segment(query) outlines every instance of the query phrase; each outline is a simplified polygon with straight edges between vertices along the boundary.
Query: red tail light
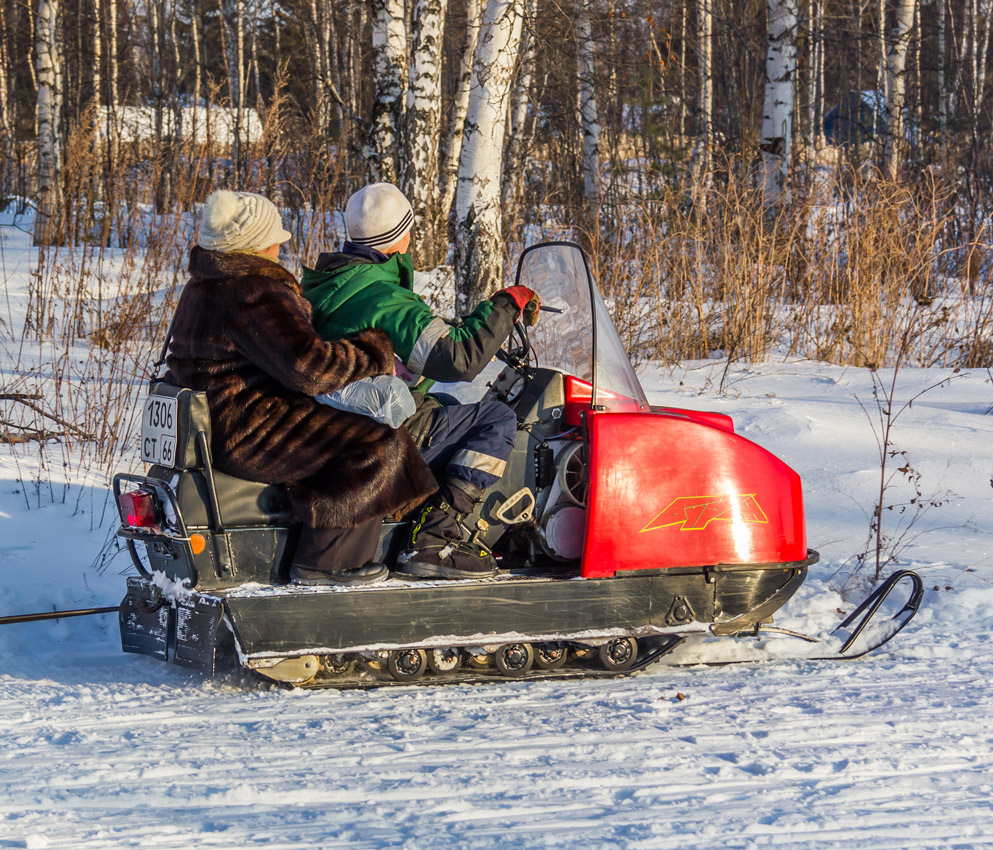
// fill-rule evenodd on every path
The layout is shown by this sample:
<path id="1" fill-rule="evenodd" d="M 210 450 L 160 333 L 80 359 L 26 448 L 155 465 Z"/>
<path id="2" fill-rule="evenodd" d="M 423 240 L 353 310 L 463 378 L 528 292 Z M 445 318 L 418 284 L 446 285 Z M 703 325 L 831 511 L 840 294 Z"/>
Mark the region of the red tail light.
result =
<path id="1" fill-rule="evenodd" d="M 146 528 L 158 525 L 158 514 L 154 494 L 145 490 L 137 490 L 120 494 L 119 499 L 119 506 L 122 519 L 125 524 L 130 527 L 141 527 Z"/>

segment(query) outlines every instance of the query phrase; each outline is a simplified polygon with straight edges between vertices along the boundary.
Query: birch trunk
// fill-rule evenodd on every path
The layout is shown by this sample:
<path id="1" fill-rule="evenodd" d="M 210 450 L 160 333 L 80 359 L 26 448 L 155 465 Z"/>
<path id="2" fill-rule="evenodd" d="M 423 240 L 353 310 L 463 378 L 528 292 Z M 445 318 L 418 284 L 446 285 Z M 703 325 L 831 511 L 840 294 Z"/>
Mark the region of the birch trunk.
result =
<path id="1" fill-rule="evenodd" d="M 883 158 L 883 172 L 887 179 L 895 180 L 898 174 L 901 148 L 905 139 L 904 108 L 905 104 L 906 64 L 907 53 L 913 32 L 916 0 L 898 0 L 896 23 L 893 31 L 886 63 L 886 87 L 888 94 L 886 102 L 886 122 Z"/>
<path id="2" fill-rule="evenodd" d="M 862 35 L 862 21 L 863 9 L 862 0 L 853 0 L 852 7 L 855 19 L 855 90 L 861 94 L 862 88 L 863 56 Z"/>
<path id="3" fill-rule="evenodd" d="M 57 41 L 58 0 L 40 0 L 35 23 L 35 65 L 38 84 L 36 110 L 38 142 L 38 205 L 32 241 L 36 245 L 50 244 L 58 239 L 56 218 L 60 211 L 61 202 L 58 176 L 61 169 L 59 115 L 61 106 L 60 71 L 60 46 Z"/>
<path id="4" fill-rule="evenodd" d="M 921 54 L 922 40 L 919 34 L 917 39 L 913 41 L 913 61 L 915 85 L 911 90 L 913 94 L 912 109 L 908 109 L 908 114 L 913 114 L 915 132 L 911 135 L 915 158 L 920 141 L 918 131 L 923 125 L 923 95 Z M 914 11 L 914 20 L 912 25 L 915 32 L 921 34 L 921 10 L 920 3 L 916 1 Z"/>
<path id="5" fill-rule="evenodd" d="M 455 221 L 455 261 L 456 289 L 460 310 L 467 310 L 486 294 L 503 287 L 503 244 L 501 227 L 500 200 L 502 161 L 508 100 L 522 31 L 523 0 L 488 0 L 482 19 L 474 63 L 458 173 Z"/>
<path id="6" fill-rule="evenodd" d="M 823 121 L 824 109 L 824 50 L 825 42 L 823 30 L 824 22 L 824 0 L 811 0 L 815 12 L 812 23 L 813 29 L 811 36 L 814 46 L 814 59 L 812 125 L 810 134 L 812 151 L 817 152 L 824 144 Z"/>
<path id="7" fill-rule="evenodd" d="M 33 33 L 37 33 L 37 17 L 33 3 L 28 3 L 26 9 L 28 20 L 28 30 Z M 29 69 L 31 81 L 31 90 L 37 93 L 38 84 L 37 73 L 37 61 L 27 61 Z"/>
<path id="8" fill-rule="evenodd" d="M 103 50 L 101 0 L 93 0 L 93 15 L 94 15 L 92 32 L 93 46 L 93 70 L 91 80 L 94 102 L 98 107 L 102 102 L 102 74 Z M 94 109 L 93 122 L 99 121 L 98 111 Z"/>
<path id="9" fill-rule="evenodd" d="M 885 104 L 888 100 L 887 92 L 888 78 L 886 71 L 888 53 L 886 39 L 886 0 L 878 0 L 877 13 L 878 42 L 879 46 L 879 62 L 877 72 L 877 89 Z"/>
<path id="10" fill-rule="evenodd" d="M 358 114 L 360 109 L 360 82 L 363 76 L 362 46 L 368 22 L 368 8 L 366 2 L 358 2 L 356 6 L 354 31 L 351 37 L 352 50 L 351 57 L 352 76 L 350 90 L 350 106 L 353 114 Z"/>
<path id="11" fill-rule="evenodd" d="M 373 67 L 375 82 L 375 97 L 373 105 L 369 145 L 367 154 L 370 180 L 394 183 L 398 181 L 397 154 L 402 148 L 400 144 L 401 123 L 405 104 L 408 69 L 407 61 L 405 9 L 403 0 L 371 0 L 372 27 Z"/>
<path id="12" fill-rule="evenodd" d="M 0 1 L 0 155 L 5 163 L 13 163 L 13 141 L 11 117 L 13 113 L 8 74 L 8 66 L 9 62 L 7 36 L 6 5 Z M 11 169 L 5 167 L 2 171 L 5 180 L 0 185 L 0 192 L 7 193 L 11 191 Z"/>
<path id="13" fill-rule="evenodd" d="M 680 146 L 685 145 L 687 138 L 686 134 L 687 114 L 686 106 L 688 97 L 686 81 L 687 7 L 688 0 L 680 0 L 680 41 L 679 84 L 680 98 L 679 121 Z"/>
<path id="14" fill-rule="evenodd" d="M 989 0 L 971 0 L 970 13 L 973 19 L 970 25 L 970 33 L 973 42 L 971 63 L 972 81 L 970 111 L 972 119 L 971 128 L 974 146 L 978 146 L 978 141 L 987 71 L 987 61 L 993 3 Z"/>
<path id="15" fill-rule="evenodd" d="M 199 12 L 198 4 L 194 1 L 191 5 L 190 15 L 191 21 L 191 40 L 194 53 L 194 77 L 193 96 L 194 118 L 194 127 L 197 127 L 197 112 L 200 106 L 202 81 L 201 41 L 198 22 Z"/>
<path id="16" fill-rule="evenodd" d="M 412 59 L 408 100 L 405 154 L 400 165 L 401 188 L 410 200 L 418 230 L 417 246 L 418 264 L 432 269 L 444 261 L 447 250 L 446 228 L 440 214 L 441 206 L 439 171 L 442 97 L 442 56 L 447 0 L 415 0 L 412 15 Z"/>
<path id="17" fill-rule="evenodd" d="M 595 203 L 599 196 L 600 169 L 599 158 L 600 130 L 595 89 L 595 62 L 590 11 L 591 0 L 580 0 L 576 23 L 579 89 L 579 120 L 582 137 L 583 196 L 586 203 Z"/>
<path id="18" fill-rule="evenodd" d="M 330 33 L 329 19 L 331 10 L 326 0 L 310 0 L 311 23 L 314 42 L 311 49 L 312 65 L 312 72 L 314 80 L 314 101 L 317 124 L 322 135 L 328 135 L 331 120 L 330 69 L 329 53 Z"/>
<path id="19" fill-rule="evenodd" d="M 713 85 L 712 46 L 713 25 L 712 0 L 697 0 L 698 95 L 697 106 L 697 129 L 698 139 L 692 157 L 691 167 L 693 174 L 692 181 L 694 194 L 704 189 L 708 190 L 711 184 L 710 161 L 713 138 Z"/>
<path id="20" fill-rule="evenodd" d="M 254 0 L 252 11 L 250 37 L 249 64 L 252 70 L 252 77 L 254 81 L 255 95 L 255 103 L 257 111 L 261 116 L 263 109 L 262 94 L 258 54 L 259 8 L 261 0 Z"/>
<path id="21" fill-rule="evenodd" d="M 472 80 L 473 62 L 480 29 L 481 17 L 481 0 L 467 0 L 467 23 L 465 43 L 461 58 L 459 80 L 454 100 L 450 124 L 442 156 L 443 167 L 442 184 L 441 214 L 446 220 L 449 216 L 455 197 L 466 113 L 468 106 Z"/>
<path id="22" fill-rule="evenodd" d="M 938 103 L 939 127 L 939 136 L 940 146 L 943 151 L 947 150 L 948 112 L 948 95 L 946 85 L 946 6 L 947 0 L 938 0 L 937 5 L 938 24 L 937 67 Z"/>
<path id="23" fill-rule="evenodd" d="M 164 18 L 164 10 L 159 0 L 150 0 L 148 5 L 151 42 L 150 55 L 150 84 L 153 102 L 154 138 L 155 149 L 160 155 L 163 151 L 165 95 L 164 84 L 162 19 Z M 155 206 L 157 212 L 162 213 L 166 211 L 168 204 L 169 169 L 160 157 L 156 162 L 155 193 Z"/>
<path id="24" fill-rule="evenodd" d="M 524 164 L 531 137 L 529 129 L 529 118 L 531 102 L 531 93 L 536 57 L 536 41 L 534 26 L 537 0 L 527 0 L 526 16 L 522 32 L 523 49 L 520 70 L 511 100 L 509 138 L 506 147 L 505 166 L 501 190 L 501 206 L 506 211 L 514 210 L 520 199 L 524 176 Z"/>
<path id="25" fill-rule="evenodd" d="M 768 207 L 780 203 L 786 179 L 792 144 L 792 121 L 796 56 L 797 0 L 768 0 L 768 38 L 765 71 L 765 88 L 761 143 L 762 159 L 761 177 L 764 205 Z"/>
<path id="26" fill-rule="evenodd" d="M 277 0 L 270 0 L 269 5 L 269 17 L 272 22 L 274 39 L 273 52 L 270 70 L 274 78 L 278 77 L 283 64 L 281 45 L 281 32 L 283 28 L 283 22 L 281 19 L 281 10 Z"/>
<path id="27" fill-rule="evenodd" d="M 118 9 L 117 0 L 107 0 L 108 38 L 107 50 L 108 54 L 109 98 L 109 113 L 113 115 L 119 102 L 119 75 L 118 48 Z"/>
<path id="28" fill-rule="evenodd" d="M 241 185 L 241 167 L 245 96 L 244 30 L 244 0 L 235 0 L 236 9 L 235 36 L 236 88 L 234 132 L 232 150 L 232 157 L 234 169 L 234 177 L 236 185 Z"/>

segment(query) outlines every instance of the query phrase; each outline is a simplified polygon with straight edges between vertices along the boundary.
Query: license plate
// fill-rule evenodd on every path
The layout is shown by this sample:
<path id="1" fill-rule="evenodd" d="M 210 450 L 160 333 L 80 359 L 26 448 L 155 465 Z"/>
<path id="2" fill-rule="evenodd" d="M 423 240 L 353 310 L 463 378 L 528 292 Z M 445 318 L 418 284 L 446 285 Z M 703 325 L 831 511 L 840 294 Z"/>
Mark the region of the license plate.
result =
<path id="1" fill-rule="evenodd" d="M 143 462 L 169 467 L 174 466 L 177 435 L 177 399 L 161 396 L 151 396 L 146 399 L 142 420 L 140 455 Z"/>

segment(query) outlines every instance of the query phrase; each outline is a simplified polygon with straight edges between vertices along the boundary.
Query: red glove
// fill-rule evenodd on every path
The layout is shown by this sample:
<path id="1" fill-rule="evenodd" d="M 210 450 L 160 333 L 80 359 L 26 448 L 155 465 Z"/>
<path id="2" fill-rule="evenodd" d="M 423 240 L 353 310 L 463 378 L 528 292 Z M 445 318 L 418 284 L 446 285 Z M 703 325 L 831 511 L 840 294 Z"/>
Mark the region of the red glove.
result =
<path id="1" fill-rule="evenodd" d="M 510 287 L 500 290 L 497 294 L 504 294 L 510 297 L 521 312 L 531 299 L 536 299 L 536 293 L 527 287 L 520 285 Z"/>
<path id="2" fill-rule="evenodd" d="M 540 300 L 535 292 L 527 287 L 521 285 L 517 285 L 499 291 L 495 294 L 504 294 L 509 296 L 520 310 L 517 320 L 523 321 L 526 326 L 532 327 L 537 323 Z"/>

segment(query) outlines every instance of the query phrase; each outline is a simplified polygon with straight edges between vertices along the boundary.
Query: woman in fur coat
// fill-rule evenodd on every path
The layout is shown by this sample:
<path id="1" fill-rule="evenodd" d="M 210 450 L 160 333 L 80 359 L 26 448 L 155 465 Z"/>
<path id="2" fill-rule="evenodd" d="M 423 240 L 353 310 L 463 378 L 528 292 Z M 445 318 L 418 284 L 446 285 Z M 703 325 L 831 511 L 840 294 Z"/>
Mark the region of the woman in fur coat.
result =
<path id="1" fill-rule="evenodd" d="M 336 342 L 323 342 L 310 323 L 310 304 L 303 299 L 297 279 L 278 263 L 279 246 L 290 238 L 274 205 L 259 194 L 216 191 L 207 199 L 196 246 L 192 249 L 189 264 L 190 278 L 180 298 L 173 326 L 166 381 L 206 392 L 212 420 L 212 453 L 217 469 L 240 478 L 286 485 L 303 529 L 291 569 L 291 580 L 305 584 L 353 584 L 385 579 L 387 567 L 373 562 L 382 517 L 413 508 L 436 489 L 437 483 L 404 429 L 395 430 L 372 419 L 322 405 L 313 396 L 337 390 L 354 380 L 393 373 L 394 352 L 387 334 L 370 328 Z"/>

